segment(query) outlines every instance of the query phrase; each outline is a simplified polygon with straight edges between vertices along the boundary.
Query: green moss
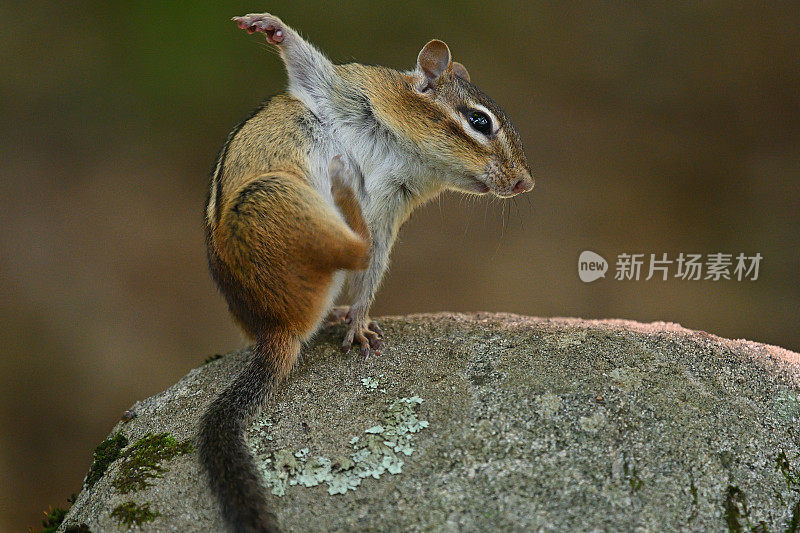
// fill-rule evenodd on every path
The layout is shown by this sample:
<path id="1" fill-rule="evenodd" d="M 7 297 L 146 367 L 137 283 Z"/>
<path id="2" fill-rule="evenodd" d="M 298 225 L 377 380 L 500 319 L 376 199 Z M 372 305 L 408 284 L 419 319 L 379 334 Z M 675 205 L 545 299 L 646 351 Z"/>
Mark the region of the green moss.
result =
<path id="1" fill-rule="evenodd" d="M 740 520 L 750 514 L 747 510 L 745 497 L 741 490 L 737 487 L 729 485 L 727 489 L 725 501 L 725 514 L 729 533 L 740 533 L 744 531 L 743 527 Z"/>
<path id="2" fill-rule="evenodd" d="M 150 485 L 149 479 L 162 477 L 168 470 L 160 463 L 193 451 L 191 441 L 179 441 L 167 433 L 146 435 L 130 446 L 127 438 L 119 433 L 103 441 L 95 450 L 93 462 L 87 475 L 85 485 L 87 490 L 102 478 L 111 463 L 120 460 L 120 467 L 112 482 L 112 486 L 122 494 L 143 489 Z M 121 523 L 130 526 L 152 521 L 160 513 L 150 509 L 149 503 L 140 506 L 132 502 L 126 502 L 116 507 L 111 514 Z M 65 509 L 57 507 L 47 512 L 43 521 L 43 533 L 55 532 L 62 523 L 67 513 Z M 72 533 L 89 533 L 87 524 L 76 524 L 67 527 L 65 531 Z M 69 501 L 74 503 L 75 495 Z"/>
<path id="3" fill-rule="evenodd" d="M 768 533 L 768 528 L 765 522 L 761 521 L 753 525 L 750 519 L 750 513 L 744 492 L 735 486 L 729 485 L 726 491 L 725 506 L 725 515 L 729 533 L 738 533 L 748 531 L 751 533 Z"/>
<path id="4" fill-rule="evenodd" d="M 788 490 L 793 490 L 793 487 L 800 487 L 800 474 L 796 469 L 792 467 L 784 450 L 781 451 L 776 460 L 777 463 L 776 470 L 781 472 L 786 482 Z"/>
<path id="5" fill-rule="evenodd" d="M 95 483 L 100 480 L 111 463 L 112 463 L 120 456 L 122 449 L 128 445 L 128 439 L 120 433 L 117 434 L 103 441 L 95 450 L 93 456 L 93 461 L 86 478 L 84 485 L 87 490 L 92 488 Z"/>
<path id="6" fill-rule="evenodd" d="M 215 355 L 207 357 L 204 361 L 204 365 L 214 361 L 223 357 L 223 355 L 221 354 L 215 354 Z"/>
<path id="7" fill-rule="evenodd" d="M 790 524 L 786 531 L 789 533 L 800 533 L 800 500 L 795 505 L 793 510 L 792 517 Z"/>
<path id="8" fill-rule="evenodd" d="M 692 522 L 697 518 L 698 514 L 698 491 L 694 481 L 693 473 L 689 472 L 690 483 L 689 488 L 689 492 L 692 497 L 692 507 L 691 514 L 687 517 L 687 522 Z"/>
<path id="9" fill-rule="evenodd" d="M 54 533 L 62 523 L 67 513 L 67 510 L 60 507 L 55 507 L 46 512 L 42 524 L 43 528 L 41 533 Z"/>
<path id="10" fill-rule="evenodd" d="M 146 522 L 152 522 L 160 513 L 150 510 L 150 502 L 140 505 L 130 501 L 118 505 L 111 513 L 111 516 L 115 518 L 120 524 L 130 527 L 136 525 L 140 525 Z"/>
<path id="11" fill-rule="evenodd" d="M 643 486 L 644 482 L 639 476 L 637 470 L 635 463 L 631 460 L 629 458 L 627 453 L 623 453 L 623 471 L 625 479 L 627 479 L 632 490 L 637 492 Z"/>
<path id="12" fill-rule="evenodd" d="M 694 507 L 698 507 L 698 491 L 696 485 L 695 486 L 693 475 L 690 474 L 690 493 L 692 497 Z"/>
<path id="13" fill-rule="evenodd" d="M 43 528 L 41 533 L 53 533 L 61 526 L 69 510 L 59 507 L 55 507 L 44 513 L 45 517 L 42 521 Z M 68 526 L 64 529 L 66 533 L 90 533 L 89 527 L 85 524 Z M 78 497 L 74 492 L 66 501 L 72 505 Z M 28 532 L 33 533 L 35 530 L 31 527 Z"/>
<path id="14" fill-rule="evenodd" d="M 769 529 L 764 521 L 760 521 L 756 524 L 752 524 L 745 494 L 737 486 L 729 485 L 726 492 L 725 505 L 725 514 L 729 532 L 767 533 Z M 800 472 L 792 466 L 784 450 L 781 450 L 776 459 L 776 470 L 782 474 L 786 483 L 787 490 L 794 492 L 800 492 Z M 791 520 L 786 530 L 787 532 L 800 533 L 800 500 L 792 508 Z M 781 494 L 776 491 L 775 496 L 782 505 L 788 505 Z"/>
<path id="15" fill-rule="evenodd" d="M 180 442 L 166 432 L 161 434 L 148 434 L 126 449 L 121 455 L 119 471 L 112 482 L 113 487 L 123 494 L 141 490 L 151 485 L 150 479 L 162 477 L 168 470 L 160 464 L 163 462 L 192 451 L 192 444 L 188 440 Z"/>

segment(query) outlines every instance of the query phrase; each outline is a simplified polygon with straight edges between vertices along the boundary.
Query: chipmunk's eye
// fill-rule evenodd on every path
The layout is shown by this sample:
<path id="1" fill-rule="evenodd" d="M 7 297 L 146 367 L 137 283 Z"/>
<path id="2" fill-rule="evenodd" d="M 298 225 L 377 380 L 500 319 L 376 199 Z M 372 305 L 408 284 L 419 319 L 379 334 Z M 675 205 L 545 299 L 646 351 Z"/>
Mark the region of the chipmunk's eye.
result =
<path id="1" fill-rule="evenodd" d="M 480 111 L 472 111 L 467 115 L 467 119 L 471 126 L 477 131 L 485 135 L 489 135 L 492 130 L 492 126 L 491 119 L 484 113 Z"/>

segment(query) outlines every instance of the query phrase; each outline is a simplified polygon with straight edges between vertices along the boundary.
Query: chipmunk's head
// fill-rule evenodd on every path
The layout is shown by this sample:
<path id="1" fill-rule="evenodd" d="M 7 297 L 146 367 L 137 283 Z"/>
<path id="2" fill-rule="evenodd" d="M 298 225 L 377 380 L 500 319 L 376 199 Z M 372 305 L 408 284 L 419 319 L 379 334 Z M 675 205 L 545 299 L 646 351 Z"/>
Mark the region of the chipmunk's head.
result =
<path id="1" fill-rule="evenodd" d="M 423 47 L 418 56 L 417 67 L 413 74 L 415 96 L 434 126 L 421 133 L 419 146 L 437 161 L 445 177 L 447 187 L 474 194 L 492 193 L 501 197 L 508 197 L 532 190 L 534 183 L 519 134 L 500 106 L 470 82 L 470 76 L 462 64 L 452 61 L 449 47 L 442 41 L 432 40 Z"/>

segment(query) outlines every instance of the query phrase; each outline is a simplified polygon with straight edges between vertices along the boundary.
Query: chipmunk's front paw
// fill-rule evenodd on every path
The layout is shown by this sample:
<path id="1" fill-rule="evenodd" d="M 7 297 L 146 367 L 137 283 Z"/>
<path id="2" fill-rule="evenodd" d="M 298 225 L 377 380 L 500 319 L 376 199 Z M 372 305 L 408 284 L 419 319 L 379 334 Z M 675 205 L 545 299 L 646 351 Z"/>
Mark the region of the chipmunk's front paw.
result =
<path id="1" fill-rule="evenodd" d="M 331 181 L 331 191 L 334 196 L 341 191 L 349 189 L 350 187 L 347 183 L 345 177 L 348 171 L 343 161 L 341 155 L 336 155 L 331 160 L 328 167 L 329 176 Z"/>
<path id="2" fill-rule="evenodd" d="M 240 29 L 244 29 L 249 33 L 261 32 L 265 34 L 269 43 L 274 44 L 279 44 L 284 41 L 287 33 L 285 25 L 279 18 L 267 13 L 260 14 L 250 14 L 238 17 L 233 17 L 232 21 L 235 21 Z"/>
<path id="3" fill-rule="evenodd" d="M 379 349 L 383 343 L 381 330 L 376 322 L 365 319 L 352 321 L 349 329 L 345 337 L 342 347 L 343 351 L 347 353 L 352 349 L 354 341 L 359 345 L 361 356 L 368 357 L 373 351 L 376 355 L 380 355 Z"/>
<path id="4" fill-rule="evenodd" d="M 336 306 L 331 309 L 328 314 L 326 318 L 326 322 L 330 325 L 334 325 L 348 322 L 347 317 L 350 310 L 350 306 Z"/>

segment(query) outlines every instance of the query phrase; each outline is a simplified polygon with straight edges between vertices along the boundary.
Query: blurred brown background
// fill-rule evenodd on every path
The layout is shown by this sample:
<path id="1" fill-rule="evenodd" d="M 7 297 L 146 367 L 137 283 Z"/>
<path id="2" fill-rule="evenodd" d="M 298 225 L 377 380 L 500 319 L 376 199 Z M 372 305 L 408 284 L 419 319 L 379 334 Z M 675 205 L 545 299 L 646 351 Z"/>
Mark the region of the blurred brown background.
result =
<path id="1" fill-rule="evenodd" d="M 533 194 L 508 202 L 447 196 L 417 212 L 405 228 L 393 254 L 393 267 L 375 303 L 374 315 L 443 310 L 497 310 L 544 316 L 621 317 L 645 321 L 666 320 L 729 337 L 743 337 L 799 350 L 798 311 L 800 300 L 800 8 L 795 4 L 704 3 L 671 5 L 463 2 L 344 3 L 180 2 L 3 3 L 0 9 L 0 348 L 0 529 L 11 531 L 38 524 L 43 510 L 78 490 L 94 448 L 131 403 L 163 390 L 212 353 L 229 351 L 243 344 L 206 272 L 201 219 L 208 172 L 226 133 L 263 98 L 282 89 L 286 80 L 277 56 L 267 52 L 263 38 L 237 30 L 230 16 L 271 9 L 339 62 L 357 61 L 412 68 L 419 48 L 431 37 L 443 38 L 479 85 L 505 107 L 522 134 L 538 185 Z M 758 281 L 613 281 L 613 261 L 621 253 L 760 253 L 764 256 Z M 584 248 L 599 252 L 612 262 L 609 278 L 585 285 L 577 278 L 576 258 Z"/>

